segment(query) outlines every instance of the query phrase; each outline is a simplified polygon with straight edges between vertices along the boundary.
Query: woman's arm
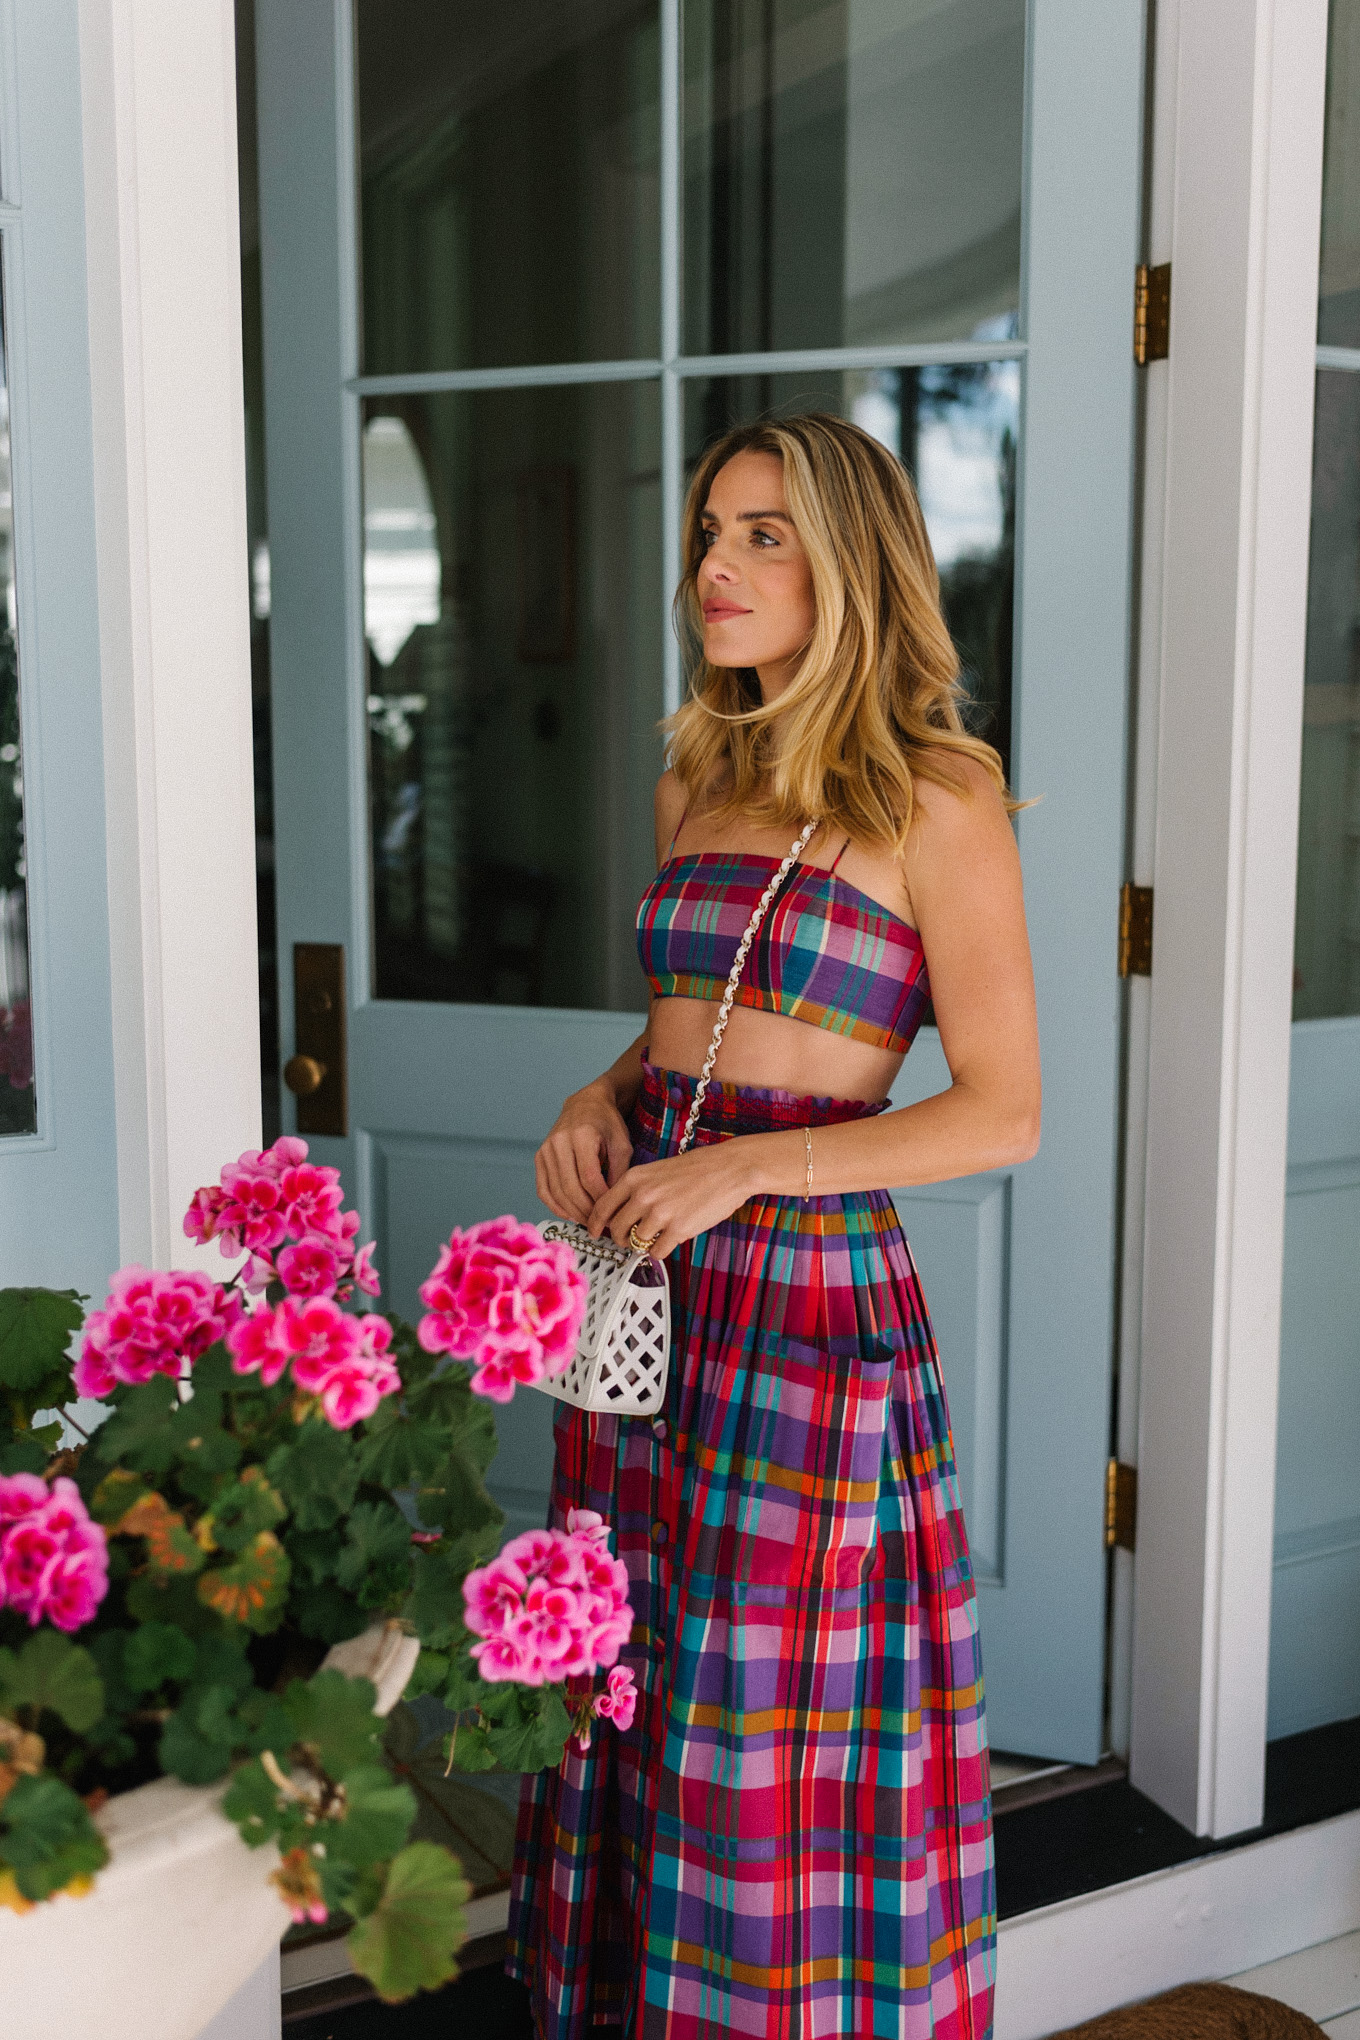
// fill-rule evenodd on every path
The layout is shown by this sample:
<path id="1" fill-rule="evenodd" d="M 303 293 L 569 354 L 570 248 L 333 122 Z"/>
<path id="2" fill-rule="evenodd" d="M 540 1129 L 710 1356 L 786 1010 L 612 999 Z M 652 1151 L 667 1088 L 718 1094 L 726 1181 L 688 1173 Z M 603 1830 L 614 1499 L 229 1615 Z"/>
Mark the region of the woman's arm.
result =
<path id="1" fill-rule="evenodd" d="M 935 1014 L 953 1082 L 947 1092 L 876 1118 L 817 1128 L 812 1131 L 813 1196 L 947 1180 L 1024 1161 L 1038 1148 L 1040 1079 L 1036 1016 L 1018 856 L 1009 820 L 989 778 L 969 764 L 970 798 L 918 781 L 919 822 L 914 826 L 905 868 L 912 909 L 927 955 Z M 804 1194 L 808 1148 L 801 1128 L 786 1132 L 742 1137 L 627 1172 L 598 1196 L 588 1224 L 624 1243 L 633 1224 L 643 1238 L 659 1234 L 655 1250 L 660 1255 L 731 1214 L 752 1196 Z"/>

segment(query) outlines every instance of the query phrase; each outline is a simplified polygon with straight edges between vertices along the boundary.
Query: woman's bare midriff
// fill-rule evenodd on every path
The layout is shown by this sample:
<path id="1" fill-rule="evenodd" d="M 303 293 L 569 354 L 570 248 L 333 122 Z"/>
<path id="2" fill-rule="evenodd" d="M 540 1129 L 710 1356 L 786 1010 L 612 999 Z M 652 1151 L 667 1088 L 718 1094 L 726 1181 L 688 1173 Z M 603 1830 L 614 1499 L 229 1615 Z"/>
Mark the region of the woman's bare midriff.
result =
<path id="1" fill-rule="evenodd" d="M 904 1059 L 899 1053 L 832 1034 L 805 1021 L 735 1005 L 731 1013 L 712 1079 L 805 1095 L 878 1103 L 886 1097 Z M 718 1003 L 679 997 L 653 999 L 648 1036 L 648 1060 L 657 1067 L 697 1077 L 701 1072 L 719 1010 Z"/>

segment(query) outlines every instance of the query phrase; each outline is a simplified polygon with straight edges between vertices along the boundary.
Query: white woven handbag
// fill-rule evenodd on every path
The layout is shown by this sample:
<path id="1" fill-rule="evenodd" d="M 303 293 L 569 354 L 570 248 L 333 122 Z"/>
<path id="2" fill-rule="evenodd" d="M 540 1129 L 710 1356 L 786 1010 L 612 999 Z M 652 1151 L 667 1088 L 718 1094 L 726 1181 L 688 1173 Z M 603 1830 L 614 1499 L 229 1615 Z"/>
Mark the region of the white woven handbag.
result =
<path id="1" fill-rule="evenodd" d="M 574 1356 L 565 1371 L 532 1384 L 545 1393 L 585 1410 L 618 1415 L 651 1417 L 662 1406 L 666 1390 L 670 1343 L 669 1292 L 664 1267 L 648 1253 L 619 1247 L 606 1235 L 597 1240 L 576 1222 L 553 1219 L 539 1226 L 544 1237 L 571 1245 L 589 1285 L 589 1297 Z M 802 830 L 757 902 L 737 950 L 677 1153 L 689 1149 L 751 943 L 774 897 L 818 825 L 813 821 Z"/>

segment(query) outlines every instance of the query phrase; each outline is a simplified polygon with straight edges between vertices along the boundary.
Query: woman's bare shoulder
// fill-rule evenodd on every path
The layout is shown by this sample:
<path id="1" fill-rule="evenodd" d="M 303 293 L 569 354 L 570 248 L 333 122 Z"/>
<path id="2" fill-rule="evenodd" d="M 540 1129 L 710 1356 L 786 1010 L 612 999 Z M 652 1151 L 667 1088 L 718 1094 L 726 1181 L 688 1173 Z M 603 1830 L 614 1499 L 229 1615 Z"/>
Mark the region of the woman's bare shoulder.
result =
<path id="1" fill-rule="evenodd" d="M 656 852 L 658 864 L 664 859 L 672 839 L 678 828 L 686 807 L 686 799 L 683 788 L 672 770 L 668 768 L 657 781 L 654 797 Z"/>
<path id="2" fill-rule="evenodd" d="M 943 768 L 951 781 L 947 784 L 915 774 L 913 788 L 915 811 L 913 834 L 956 842 L 994 834 L 998 827 L 1010 831 L 1006 809 L 996 782 L 980 762 L 964 754 L 952 754 Z"/>

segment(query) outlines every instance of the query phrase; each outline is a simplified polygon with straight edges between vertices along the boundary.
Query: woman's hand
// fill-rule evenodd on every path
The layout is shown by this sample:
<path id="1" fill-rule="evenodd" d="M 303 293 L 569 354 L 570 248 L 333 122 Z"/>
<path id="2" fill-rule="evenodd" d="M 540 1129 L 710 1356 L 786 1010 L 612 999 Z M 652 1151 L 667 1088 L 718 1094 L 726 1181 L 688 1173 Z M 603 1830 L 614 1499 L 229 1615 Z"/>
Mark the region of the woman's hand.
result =
<path id="1" fill-rule="evenodd" d="M 631 1163 L 632 1142 L 624 1119 L 605 1080 L 600 1080 L 569 1097 L 535 1158 L 536 1188 L 541 1200 L 555 1216 L 588 1224 L 597 1201 L 618 1183 Z"/>
<path id="2" fill-rule="evenodd" d="M 737 1138 L 627 1169 L 618 1180 L 598 1197 L 585 1224 L 596 1237 L 608 1232 L 618 1246 L 630 1247 L 630 1230 L 635 1226 L 639 1239 L 652 1240 L 651 1254 L 663 1259 L 679 1245 L 731 1216 L 753 1193 L 754 1186 L 741 1151 L 747 1142 Z"/>

